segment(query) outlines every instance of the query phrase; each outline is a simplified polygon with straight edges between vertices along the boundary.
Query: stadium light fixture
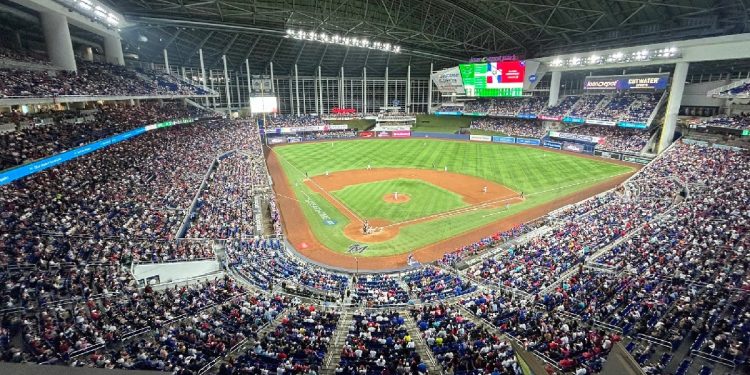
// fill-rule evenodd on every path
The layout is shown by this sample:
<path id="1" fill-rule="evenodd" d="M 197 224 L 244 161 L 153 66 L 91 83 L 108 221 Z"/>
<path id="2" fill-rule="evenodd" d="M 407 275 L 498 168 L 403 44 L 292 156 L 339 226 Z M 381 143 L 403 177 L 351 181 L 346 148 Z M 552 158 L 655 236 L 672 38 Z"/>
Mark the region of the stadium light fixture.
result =
<path id="1" fill-rule="evenodd" d="M 288 29 L 285 37 L 300 40 L 312 41 L 315 42 L 329 44 L 333 44 L 350 47 L 356 47 L 369 49 L 392 53 L 401 53 L 401 47 L 390 43 L 387 43 L 371 41 L 367 38 L 343 37 L 337 34 L 330 35 L 325 33 L 318 33 L 311 31 Z"/>
<path id="2" fill-rule="evenodd" d="M 582 58 L 575 56 L 565 59 L 558 57 L 549 62 L 551 67 L 575 67 L 585 65 L 601 65 L 651 61 L 660 60 L 666 60 L 675 59 L 681 57 L 679 50 L 675 47 L 670 47 L 661 49 L 651 50 L 646 49 L 625 53 L 621 51 L 615 52 L 605 56 L 594 54 L 586 58 Z"/>
<path id="3" fill-rule="evenodd" d="M 115 28 L 119 26 L 122 19 L 121 16 L 112 10 L 95 0 L 58 0 L 58 2 L 66 6 L 70 11 L 74 11 L 110 27 Z"/>

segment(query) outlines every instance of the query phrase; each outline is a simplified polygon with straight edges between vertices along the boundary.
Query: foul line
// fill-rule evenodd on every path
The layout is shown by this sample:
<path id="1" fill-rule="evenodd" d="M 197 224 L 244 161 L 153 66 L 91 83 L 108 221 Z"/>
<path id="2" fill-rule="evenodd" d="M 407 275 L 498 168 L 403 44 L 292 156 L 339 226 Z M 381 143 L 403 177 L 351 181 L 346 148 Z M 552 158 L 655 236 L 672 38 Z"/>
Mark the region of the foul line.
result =
<path id="1" fill-rule="evenodd" d="M 324 194 L 330 198 L 334 201 L 340 204 L 353 218 L 357 219 L 360 223 L 364 223 L 364 220 L 355 213 L 347 206 L 345 204 L 334 197 L 321 186 L 311 178 L 306 178 L 314 185 Z M 283 157 L 274 151 L 273 151 L 276 155 L 278 159 L 285 163 L 289 165 L 302 175 L 305 174 L 301 170 L 292 163 L 283 158 Z M 303 192 L 308 198 L 310 197 Z M 302 182 L 304 185 L 304 180 Z"/>

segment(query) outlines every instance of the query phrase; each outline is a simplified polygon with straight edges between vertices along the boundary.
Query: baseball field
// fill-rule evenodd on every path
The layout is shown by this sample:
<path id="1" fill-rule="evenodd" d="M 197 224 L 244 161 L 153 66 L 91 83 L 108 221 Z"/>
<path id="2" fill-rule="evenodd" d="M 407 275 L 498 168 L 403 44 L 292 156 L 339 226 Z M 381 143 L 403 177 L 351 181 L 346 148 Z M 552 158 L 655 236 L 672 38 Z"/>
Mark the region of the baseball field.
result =
<path id="1" fill-rule="evenodd" d="M 287 237 L 298 251 L 316 261 L 352 269 L 355 262 L 363 269 L 379 269 L 396 268 L 406 263 L 406 253 L 413 253 L 419 261 L 433 261 L 446 252 L 480 238 L 542 216 L 555 209 L 612 188 L 634 173 L 637 167 L 613 161 L 532 147 L 476 142 L 465 142 L 423 139 L 379 140 L 375 139 L 312 143 L 275 146 L 269 154 L 268 161 Z"/>

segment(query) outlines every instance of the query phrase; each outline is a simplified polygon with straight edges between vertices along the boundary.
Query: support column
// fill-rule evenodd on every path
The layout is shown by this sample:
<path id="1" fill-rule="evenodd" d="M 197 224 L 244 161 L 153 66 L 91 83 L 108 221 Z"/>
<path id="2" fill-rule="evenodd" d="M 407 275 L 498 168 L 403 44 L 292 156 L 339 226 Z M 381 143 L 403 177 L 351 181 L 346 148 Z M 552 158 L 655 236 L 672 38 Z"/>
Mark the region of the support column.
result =
<path id="1" fill-rule="evenodd" d="M 108 63 L 116 65 L 124 65 L 124 58 L 122 49 L 122 45 L 121 41 L 119 37 L 111 36 L 104 36 L 104 46 L 105 58 Z"/>
<path id="2" fill-rule="evenodd" d="M 207 91 L 207 81 L 204 62 L 202 49 L 203 48 L 199 49 L 199 57 L 200 63 L 201 75 L 202 88 Z M 206 107 L 208 104 L 208 98 L 206 98 L 205 101 Z"/>
<path id="3" fill-rule="evenodd" d="M 313 77 L 314 87 L 314 94 L 315 108 L 315 112 L 319 115 L 321 115 L 319 97 L 318 93 L 319 87 L 319 81 L 318 77 L 314 75 Z"/>
<path id="4" fill-rule="evenodd" d="M 559 96 L 561 76 L 561 71 L 553 71 L 551 74 L 550 88 L 549 93 L 548 107 L 552 107 L 556 105 L 559 100 Z"/>
<path id="5" fill-rule="evenodd" d="M 270 62 L 270 68 L 271 86 L 271 91 L 274 95 L 275 93 L 275 86 L 274 75 L 273 62 Z"/>
<path id="6" fill-rule="evenodd" d="M 676 63 L 672 79 L 666 111 L 664 123 L 662 127 L 662 131 L 659 142 L 658 152 L 661 153 L 672 143 L 674 136 L 679 110 L 683 95 L 689 64 L 685 61 Z"/>
<path id="7" fill-rule="evenodd" d="M 77 69 L 70 32 L 67 19 L 65 15 L 53 12 L 42 12 L 40 16 L 47 52 L 50 59 L 51 63 L 69 71 L 76 71 Z"/>
<path id="8" fill-rule="evenodd" d="M 367 76 L 366 67 L 363 67 L 363 84 L 362 88 L 363 104 L 363 113 L 367 113 Z"/>
<path id="9" fill-rule="evenodd" d="M 318 66 L 318 96 L 320 103 L 320 114 L 326 113 L 325 112 L 323 101 L 323 97 L 322 76 L 322 71 L 321 66 Z"/>
<path id="10" fill-rule="evenodd" d="M 168 53 L 167 49 L 163 49 L 164 63 L 165 70 L 167 74 L 171 74 L 171 71 L 169 63 Z"/>
<path id="11" fill-rule="evenodd" d="M 247 103 L 249 106 L 249 99 L 252 95 L 251 76 L 250 74 L 249 61 L 250 60 L 246 59 L 245 64 L 247 77 L 247 81 L 248 99 Z M 263 91 L 262 89 L 261 87 L 261 91 Z"/>
<path id="12" fill-rule="evenodd" d="M 213 73 L 210 69 L 209 72 L 209 84 L 212 91 L 214 90 L 213 77 Z M 216 108 L 216 96 L 212 96 L 211 99 L 213 109 L 214 108 Z"/>
<path id="13" fill-rule="evenodd" d="M 91 46 L 85 46 L 85 45 L 78 48 L 80 56 L 83 61 L 93 62 L 93 50 Z"/>
<path id="14" fill-rule="evenodd" d="M 297 64 L 294 65 L 295 79 L 295 88 L 296 106 L 296 110 L 297 116 L 300 116 L 300 106 L 299 87 L 299 83 L 298 68 Z"/>
<path id="15" fill-rule="evenodd" d="M 406 94 L 406 105 L 405 112 L 407 113 L 411 113 L 411 65 L 408 65 L 407 70 Z"/>
<path id="16" fill-rule="evenodd" d="M 226 55 L 222 55 L 223 64 L 224 70 L 224 77 L 226 97 L 227 112 L 231 115 L 231 95 L 229 85 L 229 79 L 227 66 Z"/>
<path id="17" fill-rule="evenodd" d="M 427 106 L 428 104 L 427 112 L 428 114 L 432 113 L 432 83 L 432 78 L 433 68 L 433 63 L 431 63 L 430 66 L 430 71 L 428 75 L 428 101 Z"/>
<path id="18" fill-rule="evenodd" d="M 384 107 L 388 107 L 389 105 L 388 99 L 389 89 L 389 68 L 387 65 L 385 68 L 384 93 Z"/>
<path id="19" fill-rule="evenodd" d="M 345 107 L 344 102 L 345 104 L 345 95 L 344 74 L 344 68 L 342 65 L 340 69 L 339 96 L 339 108 L 343 108 Z"/>
<path id="20" fill-rule="evenodd" d="M 239 78 L 239 74 L 236 74 L 236 79 L 237 95 L 238 107 L 238 111 L 242 109 L 242 101 L 241 88 Z"/>
<path id="21" fill-rule="evenodd" d="M 295 107 L 294 94 L 292 76 L 292 72 L 289 72 L 289 79 L 288 77 L 289 89 L 290 109 L 290 115 L 294 115 L 295 111 Z"/>
<path id="22" fill-rule="evenodd" d="M 181 67 L 181 75 L 183 79 L 183 80 L 187 81 L 186 69 L 183 65 L 183 67 Z"/>

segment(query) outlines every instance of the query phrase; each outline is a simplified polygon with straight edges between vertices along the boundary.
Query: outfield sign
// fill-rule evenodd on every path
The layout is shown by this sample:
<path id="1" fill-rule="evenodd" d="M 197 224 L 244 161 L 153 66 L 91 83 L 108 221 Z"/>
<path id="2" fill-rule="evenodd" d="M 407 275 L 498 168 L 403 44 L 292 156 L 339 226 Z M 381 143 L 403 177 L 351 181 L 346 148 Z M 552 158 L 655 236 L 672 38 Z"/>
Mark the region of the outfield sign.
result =
<path id="1" fill-rule="evenodd" d="M 537 115 L 536 114 L 528 113 L 520 113 L 516 115 L 516 118 L 525 119 L 536 119 L 537 117 Z"/>
<path id="2" fill-rule="evenodd" d="M 472 141 L 489 142 L 493 141 L 492 140 L 492 136 L 484 135 L 470 135 L 469 139 Z"/>
<path id="3" fill-rule="evenodd" d="M 617 125 L 617 126 L 625 128 L 626 128 L 646 129 L 648 127 L 646 123 L 642 122 L 636 122 L 620 121 Z"/>
<path id="4" fill-rule="evenodd" d="M 332 124 L 330 125 L 324 125 L 301 127 L 286 127 L 266 129 L 267 133 L 276 134 L 292 134 L 308 132 L 318 132 L 322 131 L 324 132 L 338 130 L 348 130 L 348 124 Z"/>
<path id="5" fill-rule="evenodd" d="M 407 138 L 411 137 L 411 131 L 407 130 L 397 130 L 391 132 L 394 139 L 395 138 Z"/>
<path id="6" fill-rule="evenodd" d="M 540 115 L 536 118 L 543 120 L 556 121 L 560 121 L 562 120 L 562 116 L 554 116 Z"/>
<path id="7" fill-rule="evenodd" d="M 551 131 L 549 134 L 550 137 L 571 140 L 580 142 L 593 143 L 603 143 L 604 138 L 594 136 L 582 135 L 571 133 L 559 132 L 555 131 Z"/>
<path id="8" fill-rule="evenodd" d="M 363 138 L 373 138 L 375 134 L 374 132 L 370 131 L 360 131 L 359 134 L 360 137 Z"/>
<path id="9" fill-rule="evenodd" d="M 545 141 L 543 145 L 544 145 L 544 147 L 556 149 L 561 149 L 562 145 L 561 143 L 557 142 L 549 141 Z"/>
<path id="10" fill-rule="evenodd" d="M 564 117 L 563 117 L 562 121 L 568 123 L 578 123 L 582 124 L 586 121 L 585 120 L 584 118 L 571 117 L 568 116 Z"/>
<path id="11" fill-rule="evenodd" d="M 458 111 L 441 111 L 433 113 L 437 116 L 461 116 L 462 114 L 462 112 Z"/>
<path id="12" fill-rule="evenodd" d="M 586 119 L 585 122 L 587 124 L 600 125 L 611 126 L 615 126 L 617 123 L 614 121 L 595 119 Z"/>
<path id="13" fill-rule="evenodd" d="M 145 126 L 125 132 L 100 140 L 51 156 L 0 173 L 0 186 L 8 184 L 12 182 L 71 160 L 126 140 L 152 130 L 173 126 L 179 124 L 191 123 L 198 119 L 188 118 L 184 118 Z"/>
<path id="14" fill-rule="evenodd" d="M 501 143 L 505 143 L 514 144 L 516 141 L 517 140 L 513 137 L 496 136 L 492 136 L 492 142 Z"/>
<path id="15" fill-rule="evenodd" d="M 539 139 L 523 138 L 516 138 L 515 144 L 520 144 L 537 146 L 540 146 L 541 143 Z"/>

